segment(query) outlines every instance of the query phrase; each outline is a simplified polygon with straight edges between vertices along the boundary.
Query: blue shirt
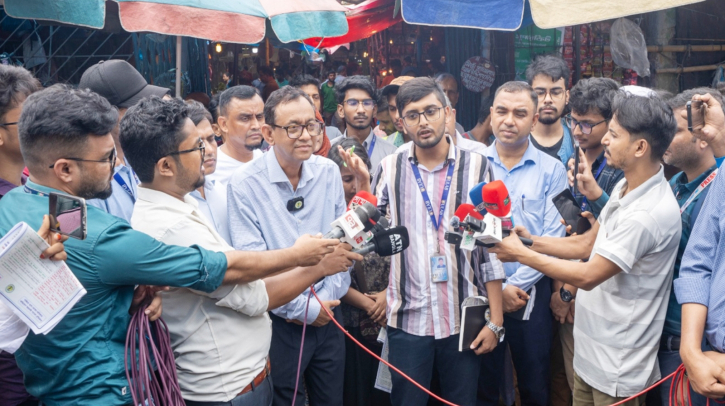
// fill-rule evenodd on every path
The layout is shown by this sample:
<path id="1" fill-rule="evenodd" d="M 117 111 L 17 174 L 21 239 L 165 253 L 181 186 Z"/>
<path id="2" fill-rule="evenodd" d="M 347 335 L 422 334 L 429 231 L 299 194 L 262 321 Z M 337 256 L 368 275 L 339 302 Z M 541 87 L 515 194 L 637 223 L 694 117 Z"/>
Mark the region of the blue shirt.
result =
<path id="1" fill-rule="evenodd" d="M 24 373 L 27 391 L 49 405 L 124 405 L 132 403 L 125 372 L 124 353 L 126 334 L 130 319 L 129 312 L 135 284 L 164 285 L 187 287 L 210 292 L 219 287 L 226 272 L 227 262 L 224 254 L 207 251 L 197 247 L 189 248 L 165 245 L 145 234 L 133 230 L 127 222 L 93 207 L 87 207 L 87 238 L 83 241 L 72 238 L 65 242 L 68 266 L 88 292 L 48 335 L 37 335 L 31 332 L 15 355 L 18 364 Z M 43 216 L 48 210 L 48 197 L 29 193 L 20 186 L 4 196 L 0 203 L 0 235 L 5 235 L 17 222 L 24 221 L 35 229 L 39 228 Z M 26 187 L 42 193 L 58 191 L 28 181 Z"/>
<path id="2" fill-rule="evenodd" d="M 329 159 L 314 155 L 304 162 L 297 189 L 293 190 L 291 183 L 279 164 L 273 147 L 270 151 L 241 170 L 233 174 L 228 185 L 229 220 L 232 244 L 236 250 L 257 251 L 280 249 L 291 247 L 302 234 L 326 233 L 331 229 L 330 224 L 347 210 L 339 167 Z M 347 294 L 350 283 L 349 272 L 344 272 L 325 278 L 314 287 L 321 300 L 336 300 Z M 271 312 L 281 318 L 303 321 L 309 293 L 308 289 L 289 303 L 276 309 Z M 307 323 L 314 322 L 320 311 L 320 304 L 312 298 L 309 302 Z M 304 197 L 304 208 L 293 212 L 287 211 L 287 202 L 296 197 Z"/>
<path id="3" fill-rule="evenodd" d="M 698 201 L 704 196 L 704 189 L 687 207 L 681 215 L 682 223 L 682 231 L 675 263 L 674 268 L 673 280 L 678 278 L 683 255 L 688 243 L 691 233 L 693 224 L 697 217 L 693 213 Z M 684 172 L 680 172 L 672 177 L 669 183 L 675 195 L 675 197 L 680 207 L 689 199 L 693 192 L 718 166 L 713 166 L 692 181 L 687 183 L 687 177 Z M 664 332 L 672 335 L 681 336 L 681 306 L 678 304 L 674 288 L 670 294 L 664 327 Z M 712 183 L 708 188 L 713 187 Z"/>
<path id="4" fill-rule="evenodd" d="M 498 140 L 487 149 L 486 154 L 492 165 L 494 179 L 502 180 L 508 189 L 511 202 L 511 208 L 514 224 L 525 226 L 532 235 L 556 237 L 564 237 L 566 228 L 560 222 L 561 217 L 551 199 L 567 187 L 565 169 L 559 161 L 540 151 L 530 142 L 521 160 L 510 170 L 501 162 L 497 149 Z M 514 285 L 525 291 L 529 289 L 544 275 L 527 266 L 512 262 L 503 264 L 507 277 L 506 283 Z"/>
<path id="5" fill-rule="evenodd" d="M 121 218 L 130 223 L 137 194 L 137 187 L 138 181 L 135 174 L 127 162 L 126 165 L 117 165 L 114 169 L 114 177 L 111 181 L 112 191 L 112 195 L 105 199 L 93 199 L 87 200 L 87 205 L 96 207 L 104 211 L 117 217 Z M 130 193 L 125 189 L 121 185 L 116 178 L 116 174 L 120 176 L 132 193 Z"/>
<path id="6" fill-rule="evenodd" d="M 189 195 L 198 201 L 200 211 L 204 214 L 220 236 L 231 246 L 231 238 L 229 230 L 227 204 L 227 194 L 226 187 L 220 183 L 207 177 L 205 181 L 204 188 L 206 199 L 202 197 L 198 190 L 192 191 Z"/>
<path id="7" fill-rule="evenodd" d="M 569 158 L 574 152 L 574 145 L 573 140 L 570 129 L 566 123 L 566 121 L 563 117 L 561 120 L 563 129 L 563 138 L 561 147 L 557 154 L 564 165 L 568 169 L 567 163 Z"/>
<path id="8" fill-rule="evenodd" d="M 725 325 L 723 321 L 725 317 L 725 238 L 721 238 L 725 225 L 725 217 L 722 210 L 722 203 L 725 199 L 725 176 L 719 174 L 710 186 L 699 214 L 690 234 L 690 239 L 682 257 L 678 278 L 674 280 L 674 289 L 679 304 L 698 303 L 708 307 L 705 331 L 705 336 L 711 346 L 719 352 L 725 352 Z"/>

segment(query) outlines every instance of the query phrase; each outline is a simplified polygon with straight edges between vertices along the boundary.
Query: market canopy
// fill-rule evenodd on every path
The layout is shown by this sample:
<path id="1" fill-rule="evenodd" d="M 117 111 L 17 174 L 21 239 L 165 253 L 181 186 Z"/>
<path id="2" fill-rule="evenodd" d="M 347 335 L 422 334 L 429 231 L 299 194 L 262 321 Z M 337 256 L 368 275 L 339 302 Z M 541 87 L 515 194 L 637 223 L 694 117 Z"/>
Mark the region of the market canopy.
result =
<path id="1" fill-rule="evenodd" d="M 520 28 L 524 19 L 524 14 L 530 12 L 536 26 L 546 29 L 589 23 L 666 9 L 699 2 L 705 0 L 400 0 L 402 16 L 406 23 L 437 26 L 474 28 L 496 30 L 513 31 Z"/>
<path id="2" fill-rule="evenodd" d="M 123 28 L 130 32 L 147 32 L 192 37 L 234 43 L 258 43 L 265 38 L 266 22 L 269 18 L 273 30 L 279 40 L 284 43 L 313 37 L 339 37 L 348 33 L 348 25 L 345 15 L 346 9 L 333 0 L 112 0 L 118 3 L 118 17 Z M 97 29 L 103 29 L 107 10 L 106 0 L 4 0 L 5 12 L 12 17 L 26 19 L 45 20 Z"/>
<path id="3" fill-rule="evenodd" d="M 367 38 L 392 26 L 402 21 L 400 13 L 395 14 L 395 0 L 368 0 L 357 5 L 352 6 L 348 6 L 346 14 L 349 28 L 349 32 L 345 35 L 336 37 L 320 38 L 311 38 L 305 41 L 306 44 L 317 48 L 329 48 L 361 40 Z"/>

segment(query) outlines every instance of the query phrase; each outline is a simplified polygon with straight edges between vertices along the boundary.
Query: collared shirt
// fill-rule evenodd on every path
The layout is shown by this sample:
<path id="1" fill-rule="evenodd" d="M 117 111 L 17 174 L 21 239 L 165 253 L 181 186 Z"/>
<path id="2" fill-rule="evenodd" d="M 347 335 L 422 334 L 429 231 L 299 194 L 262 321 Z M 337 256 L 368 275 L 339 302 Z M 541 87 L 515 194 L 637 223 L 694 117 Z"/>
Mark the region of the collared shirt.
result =
<path id="1" fill-rule="evenodd" d="M 488 148 L 485 144 L 473 140 L 467 139 L 462 136 L 460 132 L 457 132 L 455 142 L 457 147 L 463 150 L 480 154 L 485 156 Z M 397 148 L 396 153 L 400 153 L 410 148 L 411 145 L 413 145 L 413 141 L 409 141 L 408 143 L 403 144 Z"/>
<path id="2" fill-rule="evenodd" d="M 119 164 L 114 169 L 114 177 L 111 181 L 112 190 L 112 195 L 105 199 L 91 199 L 86 201 L 87 205 L 96 207 L 110 214 L 123 219 L 127 222 L 130 222 L 136 198 L 137 188 L 138 182 L 135 174 L 126 161 L 126 164 Z M 130 188 L 131 194 L 116 180 L 115 174 L 119 175 L 123 180 L 128 188 Z"/>
<path id="3" fill-rule="evenodd" d="M 337 111 L 337 104 L 335 86 L 328 86 L 326 80 L 320 87 L 323 98 L 323 111 L 327 113 L 333 113 Z"/>
<path id="4" fill-rule="evenodd" d="M 683 255 L 688 244 L 692 229 L 697 217 L 694 209 L 698 206 L 698 201 L 705 196 L 704 191 L 696 196 L 681 215 L 682 223 L 682 231 L 674 269 L 673 279 L 676 280 L 679 276 L 679 272 L 681 265 Z M 682 207 L 692 194 L 700 185 L 718 166 L 714 165 L 690 182 L 687 182 L 687 177 L 684 172 L 680 172 L 672 177 L 669 182 L 679 206 Z M 670 294 L 668 306 L 664 328 L 663 332 L 676 336 L 681 336 L 681 307 L 677 301 L 675 290 L 673 289 Z M 713 187 L 710 184 L 708 188 Z"/>
<path id="5" fill-rule="evenodd" d="M 327 233 L 331 228 L 330 224 L 346 211 L 341 175 L 338 166 L 329 159 L 314 155 L 303 163 L 300 180 L 295 191 L 279 163 L 273 147 L 263 158 L 255 161 L 243 171 L 235 172 L 228 186 L 229 218 L 232 241 L 236 249 L 248 251 L 258 251 L 289 248 L 303 234 Z M 314 287 L 321 300 L 338 300 L 347 293 L 350 283 L 349 272 L 343 272 L 325 278 Z M 309 294 L 309 288 L 289 303 L 272 311 L 276 316 L 303 322 Z M 321 311 L 320 304 L 313 298 L 309 303 L 307 322 L 313 323 Z M 287 202 L 298 197 L 304 198 L 304 206 L 299 210 L 291 212 L 287 210 Z"/>
<path id="6" fill-rule="evenodd" d="M 125 372 L 124 359 L 126 332 L 130 319 L 129 311 L 135 284 L 190 287 L 198 290 L 212 292 L 220 286 L 227 268 L 226 256 L 196 247 L 189 248 L 164 245 L 145 234 L 133 230 L 126 221 L 93 207 L 87 207 L 87 238 L 83 240 L 70 239 L 64 243 L 67 256 L 66 263 L 88 292 L 47 335 L 36 335 L 31 332 L 15 355 L 19 366 L 24 373 L 27 391 L 49 405 L 124 405 L 132 403 Z M 6 233 L 21 220 L 37 230 L 48 209 L 48 197 L 29 193 L 23 188 L 16 188 L 0 200 L 0 235 Z M 43 193 L 59 191 L 28 181 L 25 187 Z"/>
<path id="7" fill-rule="evenodd" d="M 409 248 L 391 258 L 390 278 L 387 297 L 387 311 L 388 325 L 418 336 L 433 336 L 438 340 L 460 333 L 460 306 L 467 297 L 486 294 L 485 283 L 505 278 L 505 273 L 501 262 L 484 248 L 479 247 L 471 251 L 462 250 L 445 242 L 444 235 L 457 207 L 464 203 L 470 203 L 469 190 L 482 181 L 491 182 L 492 176 L 486 157 L 450 145 L 448 157 L 443 163 L 431 170 L 418 163 L 414 156 L 414 143 L 409 148 L 384 159 L 373 181 L 373 189 L 377 197 L 379 209 L 390 216 L 391 226 L 404 226 L 408 229 L 410 240 Z M 449 165 L 455 165 L 444 215 L 437 230 L 433 225 L 420 191 L 411 164 L 416 164 L 437 218 Z M 448 274 L 448 282 L 433 282 L 430 261 L 436 255 L 445 256 Z M 442 142 L 451 142 L 447 136 Z"/>
<path id="8" fill-rule="evenodd" d="M 253 157 L 251 162 L 244 163 L 235 159 L 223 152 L 222 148 L 217 148 L 217 163 L 215 172 L 208 176 L 207 178 L 226 187 L 232 175 L 236 170 L 244 167 L 255 160 L 263 156 L 264 152 L 260 149 L 255 149 L 253 152 Z"/>
<path id="9" fill-rule="evenodd" d="M 691 232 L 691 237 L 682 258 L 678 277 L 674 282 L 674 288 L 679 304 L 694 303 L 705 305 L 708 309 L 705 330 L 705 337 L 710 345 L 719 352 L 725 352 L 725 324 L 723 324 L 723 316 L 725 309 L 725 255 L 725 238 L 723 238 L 723 216 L 722 203 L 725 199 L 725 176 L 718 174 L 709 189 L 697 219 Z"/>
<path id="10" fill-rule="evenodd" d="M 369 135 L 362 144 L 367 153 L 370 144 L 376 136 L 375 143 L 372 153 L 369 156 L 373 173 L 376 171 L 381 161 L 388 155 L 395 153 L 396 147 L 387 141 L 375 135 L 371 127 Z M 347 137 L 347 132 L 345 132 L 342 137 L 333 142 L 333 147 Z"/>
<path id="11" fill-rule="evenodd" d="M 175 288 L 163 293 L 163 317 L 169 328 L 170 338 L 176 364 L 179 383 L 184 399 L 208 402 L 226 402 L 234 398 L 264 369 L 271 341 L 271 322 L 266 312 L 269 302 L 264 281 L 257 280 L 246 284 L 231 286 L 223 286 L 210 294 L 205 294 L 185 288 Z M 234 250 L 216 231 L 214 227 L 202 213 L 196 200 L 188 195 L 181 201 L 163 192 L 141 187 L 131 223 L 134 228 L 166 244 L 184 246 L 198 245 L 211 251 L 224 252 Z"/>
<path id="12" fill-rule="evenodd" d="M 642 184 L 621 197 L 622 191 L 627 186 L 626 178 L 618 184 L 599 218 L 600 227 L 590 258 L 598 255 L 616 264 L 622 271 L 588 291 L 579 290 L 576 301 L 574 370 L 585 382 L 600 391 L 614 397 L 627 397 L 635 395 L 660 379 L 660 370 L 657 364 L 657 353 L 664 323 L 675 260 L 681 232 L 681 224 L 678 205 L 664 176 L 664 170 L 661 166 L 658 172 Z"/>
<path id="13" fill-rule="evenodd" d="M 509 170 L 501 161 L 497 149 L 498 140 L 487 149 L 486 154 L 491 165 L 495 179 L 502 180 L 508 189 L 511 202 L 511 214 L 515 225 L 524 225 L 532 235 L 555 237 L 564 237 L 566 228 L 560 222 L 561 217 L 551 199 L 566 188 L 566 174 L 563 167 L 559 161 L 540 151 L 530 142 L 519 163 Z M 504 263 L 508 283 L 527 291 L 543 277 L 541 273 L 530 267 L 522 265 L 517 262 Z"/>
<path id="14" fill-rule="evenodd" d="M 198 203 L 199 209 L 214 227 L 216 232 L 231 246 L 231 238 L 228 223 L 227 196 L 227 191 L 226 186 L 222 185 L 214 180 L 207 177 L 205 181 L 204 188 L 205 198 L 196 190 L 192 191 L 189 195 L 195 199 Z"/>

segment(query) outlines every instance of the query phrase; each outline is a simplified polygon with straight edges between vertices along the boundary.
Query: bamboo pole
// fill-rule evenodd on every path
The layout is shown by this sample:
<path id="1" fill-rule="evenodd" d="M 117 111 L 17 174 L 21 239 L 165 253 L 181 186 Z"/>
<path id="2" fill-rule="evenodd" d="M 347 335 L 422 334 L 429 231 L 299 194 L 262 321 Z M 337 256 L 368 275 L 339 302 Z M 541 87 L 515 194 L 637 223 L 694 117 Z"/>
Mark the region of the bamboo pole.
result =
<path id="1" fill-rule="evenodd" d="M 725 52 L 725 45 L 651 45 L 647 47 L 647 51 L 651 53 L 668 52 Z M 605 52 L 610 51 L 610 47 L 605 45 Z"/>
<path id="2" fill-rule="evenodd" d="M 721 65 L 705 65 L 701 66 L 682 67 L 674 68 L 665 68 L 657 69 L 655 73 L 686 73 L 708 71 L 715 70 Z"/>

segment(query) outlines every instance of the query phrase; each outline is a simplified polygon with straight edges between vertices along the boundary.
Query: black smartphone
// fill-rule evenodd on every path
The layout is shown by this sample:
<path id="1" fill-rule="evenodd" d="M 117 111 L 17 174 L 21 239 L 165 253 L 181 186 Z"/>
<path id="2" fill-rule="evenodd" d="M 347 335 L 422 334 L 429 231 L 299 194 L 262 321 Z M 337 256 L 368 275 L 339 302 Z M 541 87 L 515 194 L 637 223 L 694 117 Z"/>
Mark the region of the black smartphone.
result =
<path id="1" fill-rule="evenodd" d="M 579 144 L 576 140 L 575 143 L 575 156 L 573 172 L 572 172 L 574 177 L 573 181 L 573 185 L 572 192 L 575 197 L 578 193 L 577 174 L 579 173 L 578 166 L 579 168 L 580 156 L 580 149 Z"/>
<path id="2" fill-rule="evenodd" d="M 81 240 L 85 239 L 87 235 L 87 209 L 85 199 L 68 195 L 57 193 L 49 193 L 49 214 L 51 225 L 50 229 L 63 235 Z"/>
<path id="3" fill-rule="evenodd" d="M 552 201 L 566 223 L 568 225 L 578 234 L 582 234 L 590 229 L 591 225 L 588 220 L 581 215 L 582 212 L 580 207 L 569 188 L 564 190 L 552 199 Z"/>
<path id="4" fill-rule="evenodd" d="M 697 100 L 695 101 L 688 101 L 686 105 L 688 129 L 692 133 L 694 128 L 698 128 L 704 125 L 704 112 L 705 107 L 702 101 Z"/>

